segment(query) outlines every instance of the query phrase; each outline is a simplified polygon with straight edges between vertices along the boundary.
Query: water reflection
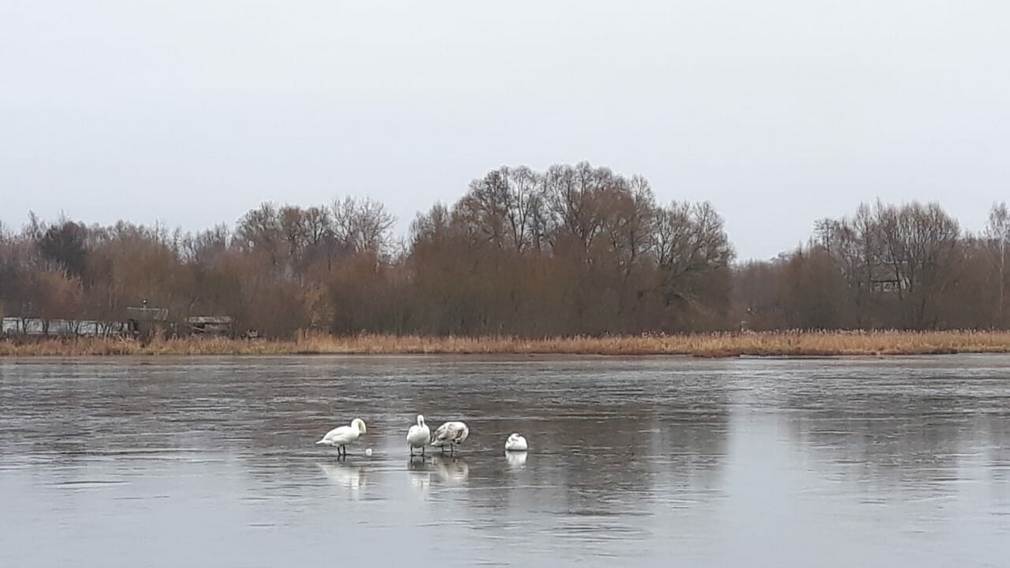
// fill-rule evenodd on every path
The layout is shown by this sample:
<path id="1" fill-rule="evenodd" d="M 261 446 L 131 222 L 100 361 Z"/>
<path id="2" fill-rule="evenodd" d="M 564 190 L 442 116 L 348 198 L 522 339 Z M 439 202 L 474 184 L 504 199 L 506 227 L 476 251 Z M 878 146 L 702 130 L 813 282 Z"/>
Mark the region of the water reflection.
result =
<path id="1" fill-rule="evenodd" d="M 165 566 L 206 564 L 207 558 L 224 556 L 243 566 L 307 564 L 330 560 L 339 548 L 343 561 L 379 566 L 414 561 L 418 550 L 436 554 L 446 566 L 567 564 L 658 565 L 679 557 L 685 565 L 997 565 L 1010 555 L 1010 358 L 954 358 L 878 361 L 820 361 L 640 359 L 314 358 L 113 361 L 0 363 L 0 499 L 11 514 L 0 515 L 0 534 L 16 544 L 0 546 L 0 565 L 140 565 L 156 556 Z M 462 454 L 408 458 L 403 436 L 419 411 L 434 423 L 460 417 L 472 428 Z M 369 425 L 367 440 L 341 461 L 313 444 L 320 434 L 348 416 L 361 416 Z M 501 451 L 501 442 L 514 430 L 535 435 L 536 455 Z M 43 533 L 62 547 L 20 546 Z M 187 556 L 178 541 L 193 541 L 202 556 Z M 371 538 L 404 546 L 356 547 Z"/>
<path id="2" fill-rule="evenodd" d="M 514 451 L 510 452 L 506 451 L 505 454 L 506 459 L 510 467 L 514 469 L 522 469 L 525 465 L 527 459 L 528 453 L 527 451 Z"/>
<path id="3" fill-rule="evenodd" d="M 417 495 L 423 498 L 427 498 L 431 484 L 432 477 L 431 466 L 423 460 L 415 459 L 408 460 L 407 467 L 411 486 Z"/>
<path id="4" fill-rule="evenodd" d="M 438 455 L 430 457 L 433 468 L 441 482 L 450 485 L 460 485 L 468 479 L 469 475 L 469 465 L 465 459 L 458 456 L 453 457 Z"/>
<path id="5" fill-rule="evenodd" d="M 782 398 L 782 407 L 790 413 L 786 426 L 793 444 L 821 458 L 836 479 L 892 487 L 930 487 L 929 491 L 951 491 L 956 485 L 948 482 L 962 476 L 965 463 L 998 448 L 1006 448 L 1009 438 L 1004 430 L 1007 424 L 1006 408 L 993 404 L 994 397 L 1000 398 L 1006 387 L 990 380 L 930 380 L 937 370 L 919 360 L 904 360 L 898 377 L 881 369 L 882 363 L 829 363 L 813 369 L 787 369 L 763 381 L 787 380 L 791 388 Z"/>
<path id="6" fill-rule="evenodd" d="M 320 469 L 330 483 L 341 491 L 353 498 L 359 498 L 361 493 L 365 486 L 367 477 L 366 470 L 362 467 L 354 465 L 350 465 L 343 461 L 328 464 L 320 463 L 316 464 Z"/>

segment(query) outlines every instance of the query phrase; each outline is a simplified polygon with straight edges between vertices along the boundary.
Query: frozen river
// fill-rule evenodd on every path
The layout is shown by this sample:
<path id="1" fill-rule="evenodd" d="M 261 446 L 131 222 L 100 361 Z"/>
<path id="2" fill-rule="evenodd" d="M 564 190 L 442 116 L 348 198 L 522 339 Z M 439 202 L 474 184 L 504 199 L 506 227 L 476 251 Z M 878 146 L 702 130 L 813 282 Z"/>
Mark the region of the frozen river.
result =
<path id="1" fill-rule="evenodd" d="M 1010 356 L 947 356 L 914 358 L 826 360 L 639 358 L 540 358 L 366 357 L 39 359 L 0 362 L 0 566 L 35 567 L 242 566 L 510 566 L 1006 566 L 1010 555 Z M 403 436 L 420 412 L 433 428 L 445 420 L 465 420 L 472 433 L 455 459 L 434 455 L 410 461 Z M 369 432 L 342 462 L 331 448 L 314 445 L 324 431 L 362 417 Z M 527 435 L 532 451 L 506 458 L 503 442 L 513 430 Z"/>

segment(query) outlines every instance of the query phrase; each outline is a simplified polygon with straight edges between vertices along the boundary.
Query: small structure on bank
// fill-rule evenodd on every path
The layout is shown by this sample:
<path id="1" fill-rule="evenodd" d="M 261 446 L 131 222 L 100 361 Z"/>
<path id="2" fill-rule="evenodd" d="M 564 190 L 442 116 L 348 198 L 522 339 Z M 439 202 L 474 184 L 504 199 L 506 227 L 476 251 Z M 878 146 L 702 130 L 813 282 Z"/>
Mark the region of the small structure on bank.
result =
<path id="1" fill-rule="evenodd" d="M 137 328 L 130 322 L 86 320 L 51 319 L 38 318 L 4 317 L 0 326 L 0 337 L 16 338 L 39 337 L 67 338 L 78 337 L 128 337 L 134 334 Z"/>
<path id="2" fill-rule="evenodd" d="M 227 316 L 196 316 L 186 318 L 185 322 L 190 333 L 194 335 L 232 337 L 234 333 L 233 328 L 233 321 L 231 317 Z"/>
<path id="3" fill-rule="evenodd" d="M 145 298 L 141 307 L 127 307 L 126 310 L 129 316 L 129 320 L 136 330 L 135 335 L 141 339 L 148 340 L 156 335 L 164 337 L 168 334 L 168 308 L 161 308 L 149 307 Z"/>

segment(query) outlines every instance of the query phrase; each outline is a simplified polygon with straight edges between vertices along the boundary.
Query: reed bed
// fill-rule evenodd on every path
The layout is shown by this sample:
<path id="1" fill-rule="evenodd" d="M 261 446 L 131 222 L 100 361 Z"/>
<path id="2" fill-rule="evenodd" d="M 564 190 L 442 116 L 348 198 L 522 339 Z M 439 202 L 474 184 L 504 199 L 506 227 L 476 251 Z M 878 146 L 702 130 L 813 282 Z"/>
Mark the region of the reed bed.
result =
<path id="1" fill-rule="evenodd" d="M 56 356 L 61 357 L 134 355 L 141 356 L 366 354 L 384 355 L 405 354 L 550 354 L 631 356 L 640 355 L 682 355 L 700 357 L 769 356 L 789 357 L 874 356 L 973 353 L 1010 353 L 1010 331 L 948 331 L 926 332 L 887 331 L 857 332 L 822 332 L 790 331 L 786 332 L 763 332 L 593 337 L 563 337 L 532 339 L 506 336 L 478 337 L 439 337 L 380 335 L 364 335 L 341 337 L 315 333 L 302 333 L 292 340 L 252 340 L 217 338 L 186 338 L 159 340 L 144 343 L 130 339 L 107 338 L 51 339 L 24 341 L 0 340 L 0 357 Z"/>

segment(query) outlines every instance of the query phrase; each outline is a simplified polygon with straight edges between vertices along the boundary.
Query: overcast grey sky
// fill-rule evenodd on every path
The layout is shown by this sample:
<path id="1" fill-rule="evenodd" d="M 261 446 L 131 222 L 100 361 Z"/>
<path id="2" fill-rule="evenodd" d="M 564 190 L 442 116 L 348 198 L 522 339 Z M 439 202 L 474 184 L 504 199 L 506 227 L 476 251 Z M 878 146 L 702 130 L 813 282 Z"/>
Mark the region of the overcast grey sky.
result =
<path id="1" fill-rule="evenodd" d="M 0 0 L 0 221 L 21 227 L 30 209 L 49 219 L 63 212 L 76 219 L 105 223 L 120 219 L 197 229 L 234 220 L 264 200 L 304 205 L 327 203 L 336 195 L 370 196 L 386 203 L 405 229 L 417 211 L 460 197 L 470 180 L 499 165 L 545 166 L 584 160 L 648 178 L 660 200 L 710 200 L 723 216 L 741 258 L 770 257 L 807 239 L 816 218 L 849 214 L 861 200 L 937 200 L 969 230 L 979 230 L 992 203 L 1010 196 L 1010 1 L 777 0 L 525 1 L 502 2 L 289 0 L 283 1 Z"/>

